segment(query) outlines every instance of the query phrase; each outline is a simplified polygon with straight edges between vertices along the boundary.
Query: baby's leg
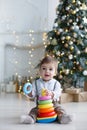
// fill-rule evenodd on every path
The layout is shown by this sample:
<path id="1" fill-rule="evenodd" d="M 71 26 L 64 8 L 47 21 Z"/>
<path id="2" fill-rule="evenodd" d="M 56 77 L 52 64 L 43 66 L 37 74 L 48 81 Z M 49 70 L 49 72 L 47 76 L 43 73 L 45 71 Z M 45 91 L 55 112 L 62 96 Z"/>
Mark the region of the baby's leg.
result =
<path id="1" fill-rule="evenodd" d="M 71 122 L 72 121 L 72 117 L 66 113 L 66 112 L 60 105 L 56 104 L 55 103 L 56 108 L 55 106 L 55 110 L 58 116 L 58 122 L 62 124 L 67 124 Z"/>
<path id="2" fill-rule="evenodd" d="M 37 110 L 38 112 L 37 107 L 36 107 L 32 109 L 31 110 L 28 115 L 22 115 L 21 118 L 21 123 L 26 124 L 34 124 L 36 122 L 37 116 Z"/>
<path id="3" fill-rule="evenodd" d="M 34 124 L 36 122 L 34 120 L 31 116 L 27 115 L 22 115 L 20 121 L 22 124 Z"/>

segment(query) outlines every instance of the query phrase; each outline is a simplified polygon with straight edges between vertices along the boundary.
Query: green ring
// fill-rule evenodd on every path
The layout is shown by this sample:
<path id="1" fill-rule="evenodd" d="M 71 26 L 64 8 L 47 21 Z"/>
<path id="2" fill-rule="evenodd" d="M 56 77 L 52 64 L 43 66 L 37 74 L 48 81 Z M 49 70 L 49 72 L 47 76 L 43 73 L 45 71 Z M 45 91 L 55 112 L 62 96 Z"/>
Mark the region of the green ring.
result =
<path id="1" fill-rule="evenodd" d="M 41 105 L 43 104 L 47 104 L 52 103 L 52 102 L 51 98 L 50 100 L 39 101 L 38 99 L 38 104 L 42 104 Z"/>

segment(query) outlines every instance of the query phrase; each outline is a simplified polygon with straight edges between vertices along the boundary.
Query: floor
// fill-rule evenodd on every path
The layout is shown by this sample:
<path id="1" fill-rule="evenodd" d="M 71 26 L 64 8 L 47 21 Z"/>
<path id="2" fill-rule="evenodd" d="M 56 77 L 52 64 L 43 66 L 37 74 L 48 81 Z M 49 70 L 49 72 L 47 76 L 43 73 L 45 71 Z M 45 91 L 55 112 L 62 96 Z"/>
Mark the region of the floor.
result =
<path id="1" fill-rule="evenodd" d="M 24 97 L 24 96 L 20 94 L 11 93 L 5 94 L 7 93 L 0 93 L 0 130 L 30 130 L 28 129 L 33 130 L 43 130 L 47 129 L 52 130 L 69 130 L 67 129 L 72 130 L 87 130 L 87 102 L 82 102 L 78 103 L 72 102 L 74 103 L 69 103 L 61 104 L 64 109 L 66 109 L 66 111 L 70 114 L 74 116 L 73 121 L 74 122 L 70 122 L 72 123 L 66 125 L 54 123 L 49 123 L 45 124 L 37 123 L 32 125 L 20 124 L 20 116 L 23 114 L 27 114 L 30 109 L 34 106 L 35 106 L 35 103 L 32 101 L 30 101 Z"/>

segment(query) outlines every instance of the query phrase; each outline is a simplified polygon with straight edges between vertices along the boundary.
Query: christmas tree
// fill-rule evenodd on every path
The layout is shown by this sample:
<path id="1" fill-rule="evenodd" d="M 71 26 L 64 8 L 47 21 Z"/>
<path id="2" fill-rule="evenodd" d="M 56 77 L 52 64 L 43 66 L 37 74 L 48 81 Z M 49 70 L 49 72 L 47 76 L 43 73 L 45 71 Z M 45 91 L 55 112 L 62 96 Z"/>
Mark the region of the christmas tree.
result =
<path id="1" fill-rule="evenodd" d="M 54 21 L 53 29 L 47 33 L 47 42 L 46 53 L 52 55 L 53 55 L 57 58 L 58 62 L 58 73 L 57 78 L 63 85 L 65 81 L 66 83 L 66 77 L 70 78 L 74 86 L 75 87 L 76 87 L 77 81 L 83 79 L 81 80 L 86 80 L 87 78 L 87 0 L 60 0 L 60 2 L 57 8 L 56 9 L 56 16 L 57 16 Z"/>

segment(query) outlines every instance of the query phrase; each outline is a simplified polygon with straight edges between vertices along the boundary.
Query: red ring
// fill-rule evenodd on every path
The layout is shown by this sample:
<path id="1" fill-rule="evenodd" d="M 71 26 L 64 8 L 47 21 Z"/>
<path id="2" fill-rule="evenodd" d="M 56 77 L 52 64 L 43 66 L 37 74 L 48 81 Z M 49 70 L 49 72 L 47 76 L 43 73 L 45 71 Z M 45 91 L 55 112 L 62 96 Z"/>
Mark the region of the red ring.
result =
<path id="1" fill-rule="evenodd" d="M 53 112 L 42 113 L 38 113 L 38 117 L 43 117 L 41 118 L 46 117 L 54 116 L 56 114 L 55 111 L 51 111 Z"/>

